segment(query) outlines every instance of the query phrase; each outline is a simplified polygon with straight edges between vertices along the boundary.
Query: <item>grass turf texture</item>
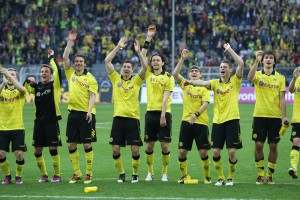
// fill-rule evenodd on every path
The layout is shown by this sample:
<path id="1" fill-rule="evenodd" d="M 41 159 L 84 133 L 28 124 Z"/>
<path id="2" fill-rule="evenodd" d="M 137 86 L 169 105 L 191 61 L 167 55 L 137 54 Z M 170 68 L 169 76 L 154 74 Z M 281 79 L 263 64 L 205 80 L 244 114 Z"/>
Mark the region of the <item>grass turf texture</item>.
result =
<path id="1" fill-rule="evenodd" d="M 274 177 L 275 185 L 256 185 L 257 171 L 254 164 L 254 143 L 251 139 L 251 132 L 252 116 L 254 104 L 244 104 L 240 105 L 242 139 L 244 148 L 237 152 L 238 162 L 234 180 L 235 184 L 233 187 L 224 186 L 218 187 L 213 185 L 217 180 L 217 176 L 212 163 L 212 151 L 208 151 L 211 162 L 211 175 L 213 184 L 207 185 L 203 184 L 202 172 L 200 162 L 200 158 L 194 144 L 192 151 L 188 153 L 188 173 L 194 179 L 199 179 L 199 185 L 188 185 L 178 184 L 177 181 L 180 177 L 180 173 L 178 165 L 178 150 L 177 146 L 179 130 L 182 112 L 182 105 L 172 105 L 173 127 L 173 133 L 171 147 L 171 158 L 168 172 L 169 178 L 169 182 L 162 182 L 160 173 L 161 171 L 161 149 L 159 143 L 156 143 L 155 151 L 155 161 L 154 165 L 155 173 L 154 181 L 150 182 L 144 181 L 147 171 L 147 166 L 145 160 L 145 145 L 140 148 L 141 158 L 141 162 L 139 174 L 139 182 L 135 184 L 130 183 L 132 170 L 131 163 L 131 156 L 130 147 L 122 148 L 121 150 L 127 181 L 124 183 L 117 183 L 118 173 L 113 164 L 111 146 L 108 144 L 113 112 L 113 104 L 97 104 L 97 132 L 98 142 L 93 144 L 94 153 L 93 176 L 93 181 L 90 185 L 83 184 L 83 180 L 73 185 L 68 183 L 73 173 L 65 140 L 65 130 L 68 112 L 66 104 L 62 104 L 61 108 L 63 119 L 60 123 L 63 146 L 59 148 L 59 153 L 61 157 L 61 162 L 62 182 L 58 183 L 37 183 L 41 175 L 36 165 L 31 144 L 34 113 L 34 109 L 32 104 L 26 104 L 24 111 L 24 119 L 26 130 L 26 142 L 29 150 L 25 153 L 25 167 L 23 175 L 23 185 L 16 185 L 14 181 L 8 185 L 0 185 L 0 199 L 18 199 L 22 198 L 35 199 L 77 199 L 81 198 L 96 199 L 181 199 L 187 198 L 192 199 L 294 199 L 299 199 L 299 188 L 300 184 L 299 179 L 293 180 L 288 174 L 288 169 L 290 166 L 289 156 L 291 148 L 291 142 L 289 141 L 291 126 L 286 132 L 279 144 L 279 154 Z M 53 174 L 52 159 L 46 147 L 43 152 L 50 178 Z M 228 174 L 228 160 L 227 151 L 225 148 L 221 153 L 225 176 Z M 7 157 L 12 171 L 12 175 L 15 176 L 15 158 L 12 153 L 8 153 Z M 78 145 L 80 156 L 81 171 L 85 172 L 84 154 L 82 145 Z M 144 123 L 144 116 L 147 105 L 141 104 L 141 128 L 143 137 Z M 84 193 L 84 186 L 97 186 L 100 191 L 93 193 Z M 265 171 L 267 167 L 268 147 L 265 144 Z M 291 119 L 292 111 L 292 106 L 288 104 L 287 108 L 288 118 Z M 212 120 L 212 104 L 209 107 L 210 123 Z M 1 172 L 1 181 L 4 176 Z"/>

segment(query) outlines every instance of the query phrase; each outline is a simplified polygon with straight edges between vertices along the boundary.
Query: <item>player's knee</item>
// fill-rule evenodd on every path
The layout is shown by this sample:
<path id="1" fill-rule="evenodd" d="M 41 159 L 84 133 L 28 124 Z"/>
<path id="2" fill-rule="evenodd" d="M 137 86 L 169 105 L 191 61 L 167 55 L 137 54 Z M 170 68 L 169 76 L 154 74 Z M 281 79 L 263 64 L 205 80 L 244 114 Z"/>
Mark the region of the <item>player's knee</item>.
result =
<path id="1" fill-rule="evenodd" d="M 15 151 L 15 155 L 18 161 L 19 160 L 23 160 L 23 152 L 21 151 Z"/>
<path id="2" fill-rule="evenodd" d="M 259 141 L 258 140 L 255 144 L 256 151 L 257 150 L 262 150 L 264 146 L 264 143 Z"/>
<path id="3" fill-rule="evenodd" d="M 2 150 L 0 150 L 0 159 L 2 159 L 6 157 L 6 152 Z"/>
<path id="4" fill-rule="evenodd" d="M 220 149 L 215 149 L 217 148 L 213 149 L 213 155 L 215 158 L 220 157 Z"/>
<path id="5" fill-rule="evenodd" d="M 276 153 L 277 151 L 277 147 L 278 147 L 277 143 L 270 143 L 269 147 L 270 151 L 271 152 Z"/>
<path id="6" fill-rule="evenodd" d="M 137 146 L 132 146 L 131 149 L 132 151 L 132 155 L 136 155 L 134 156 L 139 155 L 139 147 Z"/>
<path id="7" fill-rule="evenodd" d="M 187 154 L 187 151 L 184 149 L 180 149 L 179 152 L 179 158 L 182 159 L 186 158 Z"/>

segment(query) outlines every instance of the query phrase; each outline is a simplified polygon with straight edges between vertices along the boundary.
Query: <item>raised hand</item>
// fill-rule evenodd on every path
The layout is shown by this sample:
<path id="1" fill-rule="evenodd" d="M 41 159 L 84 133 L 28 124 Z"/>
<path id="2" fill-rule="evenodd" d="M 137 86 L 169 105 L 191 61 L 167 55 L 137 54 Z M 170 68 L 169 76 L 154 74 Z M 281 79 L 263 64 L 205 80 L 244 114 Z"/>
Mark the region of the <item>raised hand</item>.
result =
<path id="1" fill-rule="evenodd" d="M 8 74 L 8 70 L 6 68 L 2 67 L 0 67 L 0 73 L 4 74 L 3 75 L 3 82 L 6 84 L 7 83 L 9 78 L 6 76 Z"/>
<path id="2" fill-rule="evenodd" d="M 229 43 L 226 43 L 224 44 L 223 45 L 224 50 L 225 48 L 224 52 L 225 52 L 232 47 L 230 45 Z"/>
<path id="3" fill-rule="evenodd" d="M 48 58 L 53 55 L 54 55 L 54 50 L 50 49 L 48 49 Z"/>
<path id="4" fill-rule="evenodd" d="M 2 67 L 0 67 L 0 71 L 3 75 L 4 74 L 8 73 L 8 70 L 6 68 Z"/>
<path id="5" fill-rule="evenodd" d="M 127 44 L 126 45 L 127 38 L 128 37 L 125 36 L 121 37 L 121 38 L 118 43 L 118 45 L 120 48 L 120 49 L 124 48 Z"/>
<path id="6" fill-rule="evenodd" d="M 182 59 L 186 59 L 188 56 L 189 50 L 187 49 L 183 49 L 181 53 L 181 57 Z"/>
<path id="7" fill-rule="evenodd" d="M 71 41 L 75 41 L 77 38 L 77 33 L 76 29 L 72 29 L 69 33 L 69 40 Z"/>
<path id="8" fill-rule="evenodd" d="M 156 32 L 156 26 L 154 25 L 150 25 L 148 28 L 147 36 L 151 37 L 155 37 L 154 36 Z"/>
<path id="9" fill-rule="evenodd" d="M 264 52 L 265 51 L 260 50 L 260 52 L 259 50 L 256 56 L 256 61 L 258 62 L 262 62 L 262 56 Z"/>
<path id="10" fill-rule="evenodd" d="M 140 43 L 136 40 L 135 39 L 134 45 L 135 51 L 138 53 L 140 53 Z"/>
<path id="11" fill-rule="evenodd" d="M 294 70 L 293 75 L 293 76 L 296 80 L 299 76 L 300 72 L 300 67 L 298 67 Z"/>

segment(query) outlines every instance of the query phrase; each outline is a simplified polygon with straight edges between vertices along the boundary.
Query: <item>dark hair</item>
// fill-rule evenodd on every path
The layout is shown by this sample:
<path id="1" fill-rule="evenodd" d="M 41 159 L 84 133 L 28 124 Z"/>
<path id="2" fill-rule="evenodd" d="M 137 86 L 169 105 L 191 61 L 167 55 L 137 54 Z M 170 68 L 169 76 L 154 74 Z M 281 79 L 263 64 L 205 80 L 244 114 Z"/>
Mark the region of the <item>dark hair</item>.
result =
<path id="1" fill-rule="evenodd" d="M 53 70 L 51 66 L 46 64 L 42 64 L 42 67 L 41 65 L 40 70 L 45 67 L 49 69 L 50 70 L 50 74 L 53 74 Z"/>
<path id="2" fill-rule="evenodd" d="M 222 60 L 221 63 L 225 63 L 229 65 L 229 68 L 233 68 L 233 67 L 232 63 L 228 60 Z"/>
<path id="3" fill-rule="evenodd" d="M 87 59 L 85 55 L 77 53 L 74 57 L 73 63 L 74 62 L 76 57 L 80 57 L 83 58 L 85 63 L 87 63 Z"/>
<path id="4" fill-rule="evenodd" d="M 275 68 L 276 64 L 276 57 L 273 51 L 269 50 L 267 51 L 265 51 L 262 56 L 262 61 L 266 55 L 273 55 L 274 59 L 274 63 L 273 68 Z"/>
<path id="5" fill-rule="evenodd" d="M 159 56 L 161 59 L 163 63 L 164 61 L 164 66 L 163 64 L 162 69 L 164 71 L 166 71 L 165 59 L 164 58 L 161 54 L 153 54 L 150 59 L 150 71 L 153 72 L 154 71 L 152 65 L 151 66 L 152 58 L 155 56 Z"/>
<path id="6" fill-rule="evenodd" d="M 199 66 L 193 65 L 188 69 L 188 73 L 189 72 L 193 69 L 196 69 L 200 71 L 201 74 L 202 72 Z"/>
<path id="7" fill-rule="evenodd" d="M 130 63 L 133 69 L 134 67 L 134 63 L 131 61 L 127 59 L 125 59 L 122 63 L 121 67 L 122 66 L 123 68 L 123 64 L 128 63 Z"/>

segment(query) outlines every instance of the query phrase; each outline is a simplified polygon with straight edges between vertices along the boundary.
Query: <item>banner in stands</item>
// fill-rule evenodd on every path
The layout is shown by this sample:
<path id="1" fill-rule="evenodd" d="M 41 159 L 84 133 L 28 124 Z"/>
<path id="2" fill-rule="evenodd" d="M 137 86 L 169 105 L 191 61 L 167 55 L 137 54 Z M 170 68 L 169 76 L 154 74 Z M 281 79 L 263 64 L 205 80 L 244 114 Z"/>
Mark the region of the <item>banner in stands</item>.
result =
<path id="1" fill-rule="evenodd" d="M 96 103 L 112 103 L 112 86 L 110 81 L 103 81 L 98 83 L 99 85 L 99 89 L 97 94 L 96 95 Z M 254 88 L 255 87 L 241 87 L 239 97 L 239 103 L 255 103 L 256 99 Z M 173 93 L 171 95 L 173 104 L 182 104 L 182 91 L 180 87 L 175 85 Z M 60 100 L 61 103 L 68 103 L 69 99 L 69 94 L 67 84 L 62 84 Z M 147 103 L 146 87 L 142 87 L 141 89 L 140 98 L 140 103 Z M 290 93 L 287 88 L 286 90 L 287 92 L 285 98 L 286 96 L 286 101 L 288 104 L 292 104 L 294 100 L 294 94 Z M 28 94 L 27 92 L 26 97 L 26 103 L 33 103 L 34 101 L 34 95 L 32 94 Z M 213 103 L 213 93 L 211 90 L 210 94 L 210 98 L 211 102 L 209 103 Z"/>

